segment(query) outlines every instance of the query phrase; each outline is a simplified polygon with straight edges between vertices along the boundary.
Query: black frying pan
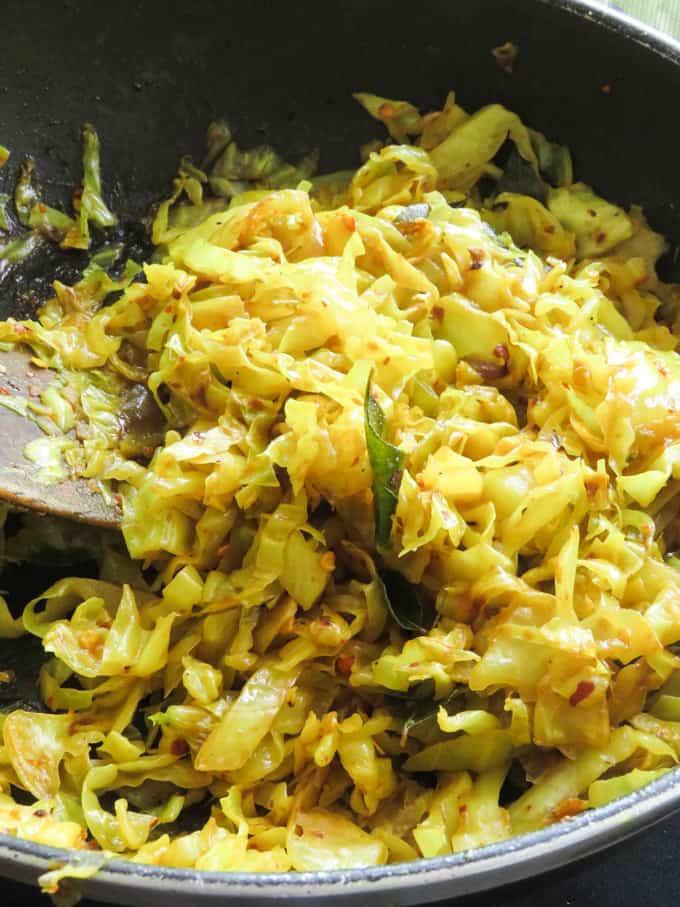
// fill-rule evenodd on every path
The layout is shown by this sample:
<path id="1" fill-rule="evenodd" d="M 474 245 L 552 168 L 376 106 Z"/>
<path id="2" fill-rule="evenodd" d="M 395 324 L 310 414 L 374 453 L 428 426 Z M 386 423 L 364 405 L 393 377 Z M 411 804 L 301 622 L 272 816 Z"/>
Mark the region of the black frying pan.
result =
<path id="1" fill-rule="evenodd" d="M 66 202 L 78 177 L 80 124 L 91 120 L 99 130 L 108 199 L 126 221 L 125 237 L 141 251 L 146 243 L 136 223 L 168 186 L 181 152 L 200 153 L 205 126 L 215 117 L 226 116 L 244 145 L 269 141 L 294 158 L 320 143 L 322 171 L 357 163 L 357 146 L 377 134 L 375 126 L 351 99 L 351 91 L 364 90 L 436 107 L 452 87 L 466 108 L 500 100 L 530 124 L 573 149 L 576 172 L 605 196 L 624 204 L 642 203 L 653 226 L 680 243 L 680 168 L 676 165 L 680 137 L 680 46 L 576 0 L 349 0 L 324 7 L 318 0 L 235 2 L 231 0 L 119 0 L 114 4 L 67 0 L 4 0 L 0 13 L 0 142 L 12 148 L 15 163 L 27 152 L 36 156 L 47 202 Z M 155 905 L 174 903 L 270 903 L 278 897 L 299 904 L 311 898 L 328 898 L 338 903 L 410 904 L 481 890 L 560 865 L 640 830 L 680 806 L 680 776 L 673 771 L 644 790 L 563 824 L 474 852 L 410 864 L 342 872 L 262 876 L 167 870 L 114 861 L 84 886 L 96 898 Z M 0 285 L 0 317 L 41 293 L 54 272 L 76 274 L 80 259 L 52 259 Z M 17 879 L 32 880 L 65 853 L 0 835 L 0 869 Z M 520 54 L 512 77 L 497 68 L 489 50 L 508 39 L 519 45 Z M 0 173 L 3 180 L 12 180 L 11 166 Z"/>

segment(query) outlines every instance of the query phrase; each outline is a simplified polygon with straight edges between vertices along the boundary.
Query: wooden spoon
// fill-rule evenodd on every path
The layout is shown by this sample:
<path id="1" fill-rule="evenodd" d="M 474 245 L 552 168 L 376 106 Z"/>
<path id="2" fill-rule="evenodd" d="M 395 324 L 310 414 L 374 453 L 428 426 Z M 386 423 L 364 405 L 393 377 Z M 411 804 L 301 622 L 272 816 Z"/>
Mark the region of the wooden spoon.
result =
<path id="1" fill-rule="evenodd" d="M 45 482 L 39 476 L 39 467 L 24 456 L 25 445 L 36 439 L 45 437 L 39 426 L 28 416 L 24 416 L 4 406 L 0 407 L 0 499 L 17 508 L 31 510 L 101 527 L 116 528 L 120 526 L 121 514 L 119 505 L 108 503 L 89 480 L 82 478 Z M 56 376 L 50 369 L 36 367 L 31 361 L 32 353 L 23 347 L 0 352 L 0 394 L 29 398 L 38 396 Z"/>

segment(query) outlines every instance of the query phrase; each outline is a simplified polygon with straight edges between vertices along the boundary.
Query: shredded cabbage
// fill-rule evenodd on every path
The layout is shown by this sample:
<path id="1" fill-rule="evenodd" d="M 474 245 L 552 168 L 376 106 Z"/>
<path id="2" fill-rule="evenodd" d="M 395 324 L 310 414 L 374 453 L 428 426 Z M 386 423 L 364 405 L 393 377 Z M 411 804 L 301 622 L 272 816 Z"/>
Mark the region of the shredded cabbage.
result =
<path id="1" fill-rule="evenodd" d="M 373 144 L 359 170 L 315 178 L 313 155 L 294 167 L 269 148 L 240 151 L 225 124 L 212 124 L 202 165 L 183 160 L 172 194 L 159 208 L 153 226 L 156 257 L 113 280 L 99 262 L 72 289 L 59 284 L 36 322 L 0 322 L 0 343 L 24 343 L 58 375 L 39 401 L 0 400 L 39 419 L 47 434 L 28 451 L 49 481 L 63 474 L 83 475 L 122 500 L 125 554 L 109 542 L 90 546 L 100 578 L 63 577 L 16 616 L 2 600 L 1 636 L 33 635 L 47 655 L 38 679 L 44 711 L 12 710 L 2 718 L 0 828 L 39 842 L 115 853 L 147 864 L 246 871 L 329 870 L 453 853 L 533 830 L 636 789 L 670 769 L 680 759 L 680 559 L 674 553 L 680 537 L 680 362 L 672 324 L 679 290 L 658 280 L 654 265 L 665 244 L 636 209 L 625 212 L 573 178 L 569 154 L 496 103 L 469 115 L 450 94 L 442 110 L 424 115 L 409 103 L 363 94 L 356 97 L 398 144 Z M 102 200 L 96 134 L 87 126 L 83 191 L 75 220 L 42 211 L 27 169 L 18 196 L 18 213 L 36 230 L 38 213 L 67 245 L 87 246 L 89 223 L 105 229 L 114 218 Z M 3 544 L 13 560 L 38 556 L 35 537 L 26 532 Z M 48 543 L 67 550 L 61 532 L 43 533 Z"/>

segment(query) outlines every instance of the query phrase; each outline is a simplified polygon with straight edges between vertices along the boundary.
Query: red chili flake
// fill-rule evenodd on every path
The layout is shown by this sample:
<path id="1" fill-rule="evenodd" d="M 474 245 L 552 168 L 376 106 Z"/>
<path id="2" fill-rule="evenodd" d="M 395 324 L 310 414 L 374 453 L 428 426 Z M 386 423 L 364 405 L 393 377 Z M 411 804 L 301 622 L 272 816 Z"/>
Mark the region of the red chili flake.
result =
<path id="1" fill-rule="evenodd" d="M 378 116 L 382 118 L 389 118 L 394 117 L 396 111 L 393 105 L 388 102 L 384 102 L 386 103 L 381 104 L 378 110 Z"/>
<path id="2" fill-rule="evenodd" d="M 189 751 L 189 747 L 187 742 L 185 739 L 178 737 L 173 740 L 170 746 L 170 751 L 173 755 L 178 756 L 182 756 L 186 755 Z"/>
<path id="3" fill-rule="evenodd" d="M 508 373 L 508 366 L 505 360 L 501 364 L 473 356 L 466 356 L 465 360 L 480 376 L 486 380 L 495 380 L 505 377 Z"/>
<path id="4" fill-rule="evenodd" d="M 606 239 L 606 234 L 603 232 L 599 232 L 596 236 L 595 238 L 598 244 L 599 244 L 603 243 Z"/>
<path id="5" fill-rule="evenodd" d="M 11 396 L 11 392 L 6 388 L 2 387 L 0 387 L 0 394 L 6 396 Z"/>
<path id="6" fill-rule="evenodd" d="M 595 690 L 595 684 L 591 681 L 580 681 L 577 686 L 575 691 L 571 696 L 569 700 L 571 706 L 575 706 L 590 695 Z"/>
<path id="7" fill-rule="evenodd" d="M 596 217 L 597 215 L 597 213 L 595 209 L 589 208 L 587 211 L 588 215 L 592 217 Z"/>
<path id="8" fill-rule="evenodd" d="M 601 90 L 602 94 L 606 95 L 610 95 L 612 90 L 612 86 L 608 81 L 601 86 Z"/>
<path id="9" fill-rule="evenodd" d="M 494 356 L 500 359 L 506 363 L 510 360 L 510 355 L 507 347 L 504 343 L 500 343 L 493 349 Z"/>
<path id="10" fill-rule="evenodd" d="M 556 229 L 554 225 L 548 224 L 550 225 L 545 226 L 544 228 L 544 232 L 548 234 L 554 234 Z"/>
<path id="11" fill-rule="evenodd" d="M 358 464 L 360 459 L 358 455 L 356 456 L 355 456 L 351 464 L 353 466 L 359 465 Z"/>
<path id="12" fill-rule="evenodd" d="M 33 814 L 35 817 L 42 818 L 47 816 L 48 815 L 48 811 L 44 809 L 36 809 Z"/>
<path id="13" fill-rule="evenodd" d="M 264 404 L 259 398 L 253 398 L 249 401 L 249 405 L 252 410 L 260 411 L 264 409 Z"/>
<path id="14" fill-rule="evenodd" d="M 337 658 L 336 663 L 336 669 L 337 673 L 344 677 L 348 677 L 350 673 L 355 660 L 355 657 L 351 655 L 345 655 Z"/>
<path id="15" fill-rule="evenodd" d="M 481 268 L 483 264 L 485 257 L 485 253 L 483 249 L 475 248 L 470 248 L 469 252 L 471 259 L 470 270 L 476 270 Z"/>
<path id="16" fill-rule="evenodd" d="M 459 813 L 461 814 L 465 814 L 468 810 L 468 808 L 466 804 L 462 804 L 459 808 Z"/>
<path id="17" fill-rule="evenodd" d="M 434 306 L 432 309 L 432 316 L 438 320 L 438 321 L 442 321 L 445 313 L 443 307 L 439 306 Z"/>
<path id="18" fill-rule="evenodd" d="M 342 214 L 342 221 L 344 225 L 349 232 L 354 232 L 356 229 L 356 222 L 354 217 L 347 213 Z"/>
<path id="19" fill-rule="evenodd" d="M 599 474 L 592 476 L 586 477 L 584 481 L 584 485 L 587 495 L 589 501 L 593 501 L 596 497 L 600 489 L 601 488 L 606 486 L 606 478 Z"/>
<path id="20" fill-rule="evenodd" d="M 172 297 L 177 300 L 181 298 L 182 294 L 181 289 L 177 287 L 174 287 L 172 291 Z"/>

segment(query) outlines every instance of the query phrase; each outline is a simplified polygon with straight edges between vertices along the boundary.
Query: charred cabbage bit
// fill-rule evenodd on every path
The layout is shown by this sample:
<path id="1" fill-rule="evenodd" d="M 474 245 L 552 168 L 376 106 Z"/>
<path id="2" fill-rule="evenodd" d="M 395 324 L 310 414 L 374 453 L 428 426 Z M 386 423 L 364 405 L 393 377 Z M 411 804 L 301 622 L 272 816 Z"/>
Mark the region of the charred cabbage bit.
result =
<path id="1" fill-rule="evenodd" d="M 32 208 L 39 201 L 39 195 L 33 183 L 33 179 L 35 170 L 35 160 L 29 157 L 21 166 L 20 174 L 15 187 L 14 201 L 18 219 L 23 226 L 28 226 Z"/>
<path id="2" fill-rule="evenodd" d="M 271 148 L 240 149 L 226 124 L 212 123 L 200 167 L 184 157 L 171 194 L 155 213 L 153 262 L 126 262 L 119 232 L 107 237 L 73 287 L 59 280 L 36 320 L 0 322 L 0 345 L 28 344 L 36 368 L 51 366 L 55 378 L 27 398 L 1 393 L 0 404 L 34 417 L 45 433 L 27 449 L 47 481 L 72 473 L 122 501 L 123 532 L 113 537 L 0 510 L 0 562 L 71 563 L 70 571 L 22 608 L 12 593 L 0 599 L 0 726 L 0 831 L 75 851 L 65 866 L 42 878 L 46 888 L 91 873 L 110 854 L 152 865 L 226 871 L 271 872 L 344 869 L 459 852 L 534 830 L 643 787 L 680 760 L 680 569 L 679 288 L 659 281 L 654 264 L 666 247 L 637 208 L 625 212 L 573 178 L 570 155 L 497 103 L 468 113 L 450 93 L 441 110 L 423 113 L 410 103 L 361 93 L 357 100 L 390 133 L 369 144 L 357 170 L 314 177 L 315 155 L 291 165 Z M 83 187 L 74 222 L 43 204 L 27 163 L 0 250 L 0 276 L 55 241 L 85 248 L 91 227 L 107 229 L 114 218 L 102 200 L 96 135 L 86 126 Z"/>
<path id="3" fill-rule="evenodd" d="M 83 153 L 82 157 L 83 179 L 81 190 L 74 195 L 74 207 L 76 211 L 75 223 L 68 231 L 63 241 L 65 247 L 80 249 L 88 249 L 90 240 L 89 224 L 102 228 L 110 227 L 117 223 L 117 219 L 103 200 L 100 170 L 100 149 L 98 136 L 93 126 L 87 123 L 83 128 Z"/>
<path id="4" fill-rule="evenodd" d="M 26 263 L 27 269 L 23 274 L 25 282 L 31 283 L 36 271 L 42 279 L 45 268 L 53 271 L 57 267 L 50 244 L 58 244 L 64 250 L 75 249 L 79 251 L 90 247 L 89 221 L 102 229 L 117 224 L 116 217 L 107 208 L 101 196 L 101 181 L 99 167 L 99 140 L 92 126 L 87 125 L 83 132 L 83 161 L 84 173 L 83 186 L 74 199 L 74 206 L 78 214 L 76 219 L 44 203 L 35 179 L 35 160 L 29 156 L 22 164 L 13 192 L 14 216 L 7 210 L 11 197 L 7 192 L 0 193 L 0 233 L 7 234 L 0 242 L 0 283 L 10 274 L 16 266 Z M 8 160 L 9 152 L 0 145 L 0 167 Z M 92 269 L 94 260 L 86 270 L 86 274 Z M 78 271 L 83 266 L 79 262 Z"/>
<path id="5" fill-rule="evenodd" d="M 29 157 L 22 165 L 15 189 L 14 201 L 18 219 L 22 225 L 38 231 L 48 238 L 58 241 L 63 240 L 66 233 L 73 224 L 73 219 L 59 211 L 44 204 L 41 199 L 41 195 L 34 182 L 35 172 L 35 161 Z"/>
<path id="6" fill-rule="evenodd" d="M 14 239 L 10 238 L 4 245 L 0 245 L 0 280 L 9 268 L 19 264 L 29 258 L 44 242 L 40 235 L 33 233 L 29 233 Z"/>
<path id="7" fill-rule="evenodd" d="M 491 52 L 497 65 L 505 72 L 510 75 L 513 71 L 514 65 L 519 53 L 519 47 L 511 41 L 507 41 L 503 44 L 493 48 Z"/>
<path id="8" fill-rule="evenodd" d="M 369 382 L 365 396 L 365 428 L 367 449 L 373 477 L 373 491 L 376 545 L 383 547 L 389 546 L 392 529 L 392 519 L 397 506 L 399 489 L 405 457 L 404 453 L 385 439 L 387 428 L 385 416 L 379 404 L 372 395 Z"/>
<path id="9" fill-rule="evenodd" d="M 395 101 L 365 93 L 355 93 L 354 98 L 375 118 L 383 122 L 393 139 L 399 143 L 406 143 L 409 136 L 418 134 L 422 131 L 421 118 L 419 111 L 410 103 L 403 101 Z"/>

